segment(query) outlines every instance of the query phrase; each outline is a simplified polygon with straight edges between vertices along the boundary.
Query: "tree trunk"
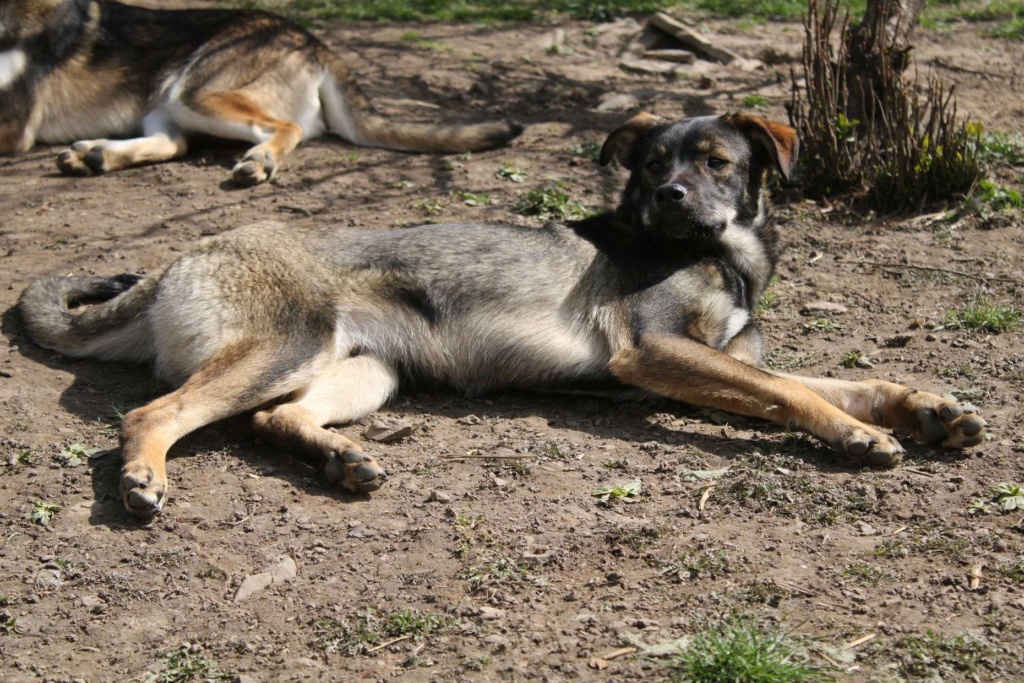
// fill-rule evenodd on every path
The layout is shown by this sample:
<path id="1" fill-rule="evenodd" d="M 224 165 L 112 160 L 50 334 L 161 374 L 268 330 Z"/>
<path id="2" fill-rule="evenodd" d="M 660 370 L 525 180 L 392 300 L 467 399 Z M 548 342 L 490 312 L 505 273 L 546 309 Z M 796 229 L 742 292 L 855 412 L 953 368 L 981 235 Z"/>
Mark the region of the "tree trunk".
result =
<path id="1" fill-rule="evenodd" d="M 894 76 L 898 78 L 909 64 L 910 41 L 912 33 L 918 22 L 919 15 L 925 5 L 925 0 L 868 0 L 864 19 L 850 31 L 848 41 L 849 64 L 846 75 L 850 99 L 849 118 L 865 122 L 877 112 L 877 103 L 886 101 L 886 84 Z"/>

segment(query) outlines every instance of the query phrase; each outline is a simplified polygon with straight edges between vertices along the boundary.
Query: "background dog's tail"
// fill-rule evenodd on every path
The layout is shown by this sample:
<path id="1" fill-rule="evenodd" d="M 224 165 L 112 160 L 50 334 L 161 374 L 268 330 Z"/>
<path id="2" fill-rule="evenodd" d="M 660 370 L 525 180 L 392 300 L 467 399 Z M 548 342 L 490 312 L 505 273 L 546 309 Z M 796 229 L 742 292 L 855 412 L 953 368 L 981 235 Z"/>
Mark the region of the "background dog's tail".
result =
<path id="1" fill-rule="evenodd" d="M 154 351 L 144 311 L 156 292 L 156 280 L 133 275 L 119 275 L 111 277 L 85 276 L 48 278 L 32 283 L 21 296 L 18 306 L 30 337 L 39 345 L 72 357 L 91 357 L 103 360 L 141 361 L 152 358 Z M 80 312 L 71 309 L 84 306 Z"/>
<path id="2" fill-rule="evenodd" d="M 321 57 L 328 67 L 328 73 L 320 89 L 320 97 L 329 130 L 358 145 L 378 147 L 402 151 L 436 153 L 459 153 L 488 149 L 502 146 L 519 135 L 524 130 L 521 125 L 503 121 L 472 124 L 437 124 L 391 121 L 376 113 L 368 97 L 363 93 L 346 67 L 337 57 L 325 50 Z"/>

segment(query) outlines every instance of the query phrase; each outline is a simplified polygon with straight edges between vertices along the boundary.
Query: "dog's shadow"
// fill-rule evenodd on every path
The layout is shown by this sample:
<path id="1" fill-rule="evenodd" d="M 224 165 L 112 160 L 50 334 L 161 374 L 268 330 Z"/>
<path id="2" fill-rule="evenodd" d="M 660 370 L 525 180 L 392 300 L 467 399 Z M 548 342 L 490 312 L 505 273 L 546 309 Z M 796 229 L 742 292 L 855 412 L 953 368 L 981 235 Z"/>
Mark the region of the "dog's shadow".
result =
<path id="1" fill-rule="evenodd" d="M 617 439 L 637 443 L 656 442 L 668 452 L 681 447 L 692 448 L 740 463 L 758 448 L 779 452 L 779 440 L 788 454 L 825 473 L 850 472 L 857 467 L 831 450 L 808 439 L 785 439 L 785 429 L 764 422 L 730 415 L 727 424 L 742 429 L 755 429 L 769 436 L 770 444 L 720 433 L 681 431 L 645 421 L 653 412 L 669 412 L 681 418 L 707 420 L 707 410 L 663 399 L 616 401 L 592 396 L 522 393 L 498 394 L 477 400 L 446 392 L 416 390 L 402 395 L 397 404 L 385 410 L 402 413 L 406 405 L 413 404 L 415 413 L 461 420 L 475 414 L 484 423 L 533 416 L 544 418 L 550 427 L 574 429 L 600 439 Z M 16 307 L 11 307 L 0 316 L 1 332 L 25 359 L 71 375 L 74 379 L 59 396 L 60 407 L 86 422 L 102 422 L 105 429 L 116 429 L 118 415 L 149 402 L 166 393 L 170 388 L 151 377 L 146 367 L 73 359 L 39 347 L 27 339 Z M 319 475 L 281 449 L 255 439 L 248 415 L 242 415 L 208 426 L 176 443 L 169 454 L 169 460 L 198 453 L 245 451 L 245 461 L 257 471 L 271 474 L 309 495 L 327 497 L 344 504 L 370 500 L 368 495 L 351 493 L 319 481 Z M 91 461 L 91 481 L 94 497 L 89 523 L 116 529 L 136 529 L 139 525 L 124 512 L 119 491 L 120 458 L 118 450 Z M 935 460 L 956 461 L 954 452 L 931 450 Z M 386 452 L 386 446 L 373 449 Z"/>

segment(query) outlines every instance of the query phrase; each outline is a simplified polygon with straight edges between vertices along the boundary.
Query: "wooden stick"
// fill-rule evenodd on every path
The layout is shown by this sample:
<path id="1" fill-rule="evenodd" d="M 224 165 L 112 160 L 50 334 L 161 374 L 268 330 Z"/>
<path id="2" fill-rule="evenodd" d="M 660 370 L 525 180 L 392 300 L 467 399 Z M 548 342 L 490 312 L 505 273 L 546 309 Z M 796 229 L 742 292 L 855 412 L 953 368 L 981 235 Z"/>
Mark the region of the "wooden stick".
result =
<path id="1" fill-rule="evenodd" d="M 871 266 L 895 269 L 903 269 L 934 272 L 938 272 L 984 282 L 1004 282 L 1016 284 L 1022 284 L 1021 280 L 1010 278 L 1003 278 L 979 276 L 953 270 L 934 267 L 928 267 L 909 264 L 901 264 L 882 262 L 838 260 L 838 262 L 846 264 L 855 265 Z"/>
<path id="2" fill-rule="evenodd" d="M 412 637 L 412 634 L 407 634 L 407 635 L 396 638 L 386 642 L 373 648 L 367 650 L 367 653 L 371 653 L 381 649 L 397 643 L 408 639 Z"/>

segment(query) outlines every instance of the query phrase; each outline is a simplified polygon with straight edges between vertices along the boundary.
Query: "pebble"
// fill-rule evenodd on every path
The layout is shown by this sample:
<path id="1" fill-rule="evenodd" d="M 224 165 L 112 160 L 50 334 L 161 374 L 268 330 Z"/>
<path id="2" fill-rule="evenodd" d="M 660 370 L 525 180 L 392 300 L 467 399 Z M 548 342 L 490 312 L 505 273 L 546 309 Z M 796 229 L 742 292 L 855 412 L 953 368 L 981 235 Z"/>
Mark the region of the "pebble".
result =
<path id="1" fill-rule="evenodd" d="M 429 496 L 429 500 L 433 502 L 437 502 L 446 503 L 451 502 L 452 498 L 450 494 L 446 492 L 439 490 L 433 490 Z"/>
<path id="2" fill-rule="evenodd" d="M 848 312 L 848 308 L 841 304 L 823 301 L 810 302 L 804 305 L 800 312 L 804 315 L 823 314 L 843 314 Z"/>
<path id="3" fill-rule="evenodd" d="M 380 418 L 374 420 L 367 428 L 362 435 L 368 439 L 380 443 L 389 443 L 401 440 L 412 435 L 415 428 L 412 424 L 406 421 L 395 418 Z"/>

